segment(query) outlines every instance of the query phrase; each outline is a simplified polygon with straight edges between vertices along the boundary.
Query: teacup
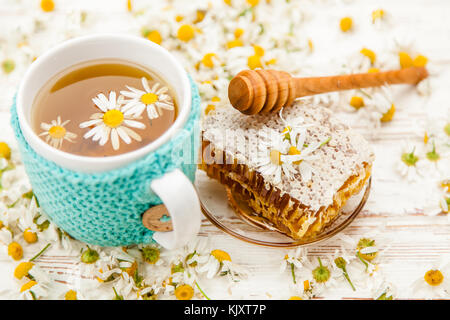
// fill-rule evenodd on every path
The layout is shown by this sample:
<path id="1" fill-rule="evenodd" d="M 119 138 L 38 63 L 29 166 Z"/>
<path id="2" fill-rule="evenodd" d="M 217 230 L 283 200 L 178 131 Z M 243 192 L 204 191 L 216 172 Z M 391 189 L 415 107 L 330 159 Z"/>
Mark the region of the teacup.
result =
<path id="1" fill-rule="evenodd" d="M 201 217 L 199 201 L 193 183 L 195 174 L 198 139 L 197 125 L 200 109 L 197 89 L 181 65 L 167 50 L 147 40 L 138 37 L 106 34 L 83 37 L 64 42 L 41 56 L 30 66 L 21 83 L 12 112 L 12 124 L 18 139 L 23 161 L 35 194 L 42 208 L 52 221 L 74 238 L 96 245 L 113 246 L 156 242 L 169 249 L 184 245 L 199 232 Z M 168 82 L 174 90 L 178 104 L 178 115 L 171 127 L 153 142 L 137 150 L 115 156 L 101 158 L 75 155 L 58 150 L 45 143 L 32 129 L 30 122 L 33 101 L 42 86 L 51 78 L 68 67 L 84 62 L 101 59 L 120 59 L 141 65 L 158 74 Z M 169 214 L 173 232 L 154 232 L 145 228 L 142 222 L 142 214 L 148 209 L 163 202 Z"/>

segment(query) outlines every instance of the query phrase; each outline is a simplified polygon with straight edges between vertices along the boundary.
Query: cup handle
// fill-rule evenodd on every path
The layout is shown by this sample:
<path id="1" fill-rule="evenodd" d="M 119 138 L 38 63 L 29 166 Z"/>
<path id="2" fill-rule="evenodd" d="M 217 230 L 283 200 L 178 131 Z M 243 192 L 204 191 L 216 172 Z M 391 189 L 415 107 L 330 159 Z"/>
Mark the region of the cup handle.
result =
<path id="1" fill-rule="evenodd" d="M 175 169 L 161 177 L 152 181 L 150 187 L 153 192 L 162 200 L 170 215 L 173 231 L 167 232 L 155 232 L 152 237 L 158 244 L 167 249 L 173 249 L 187 244 L 192 238 L 198 234 L 201 223 L 201 212 L 199 200 L 194 186 L 181 170 Z"/>

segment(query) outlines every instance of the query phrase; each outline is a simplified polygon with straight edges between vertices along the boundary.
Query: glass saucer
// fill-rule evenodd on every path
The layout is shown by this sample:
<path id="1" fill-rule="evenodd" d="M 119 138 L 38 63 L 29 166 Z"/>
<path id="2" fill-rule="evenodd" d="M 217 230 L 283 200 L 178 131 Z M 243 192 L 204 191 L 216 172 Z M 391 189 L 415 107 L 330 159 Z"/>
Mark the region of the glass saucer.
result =
<path id="1" fill-rule="evenodd" d="M 274 227 L 271 222 L 262 218 L 255 213 L 236 195 L 231 192 L 224 186 L 215 180 L 208 177 L 205 172 L 197 169 L 196 180 L 196 186 L 200 200 L 202 212 L 210 222 L 223 231 L 236 238 L 247 242 L 263 246 L 286 248 L 296 247 L 309 245 L 330 238 L 346 228 L 356 217 L 360 213 L 366 202 L 370 192 L 371 182 L 371 177 L 360 193 L 351 197 L 341 211 L 340 216 L 313 238 L 309 238 L 304 240 L 295 240 L 283 234 Z M 231 197 L 233 204 L 237 206 L 239 210 L 235 211 L 229 204 L 228 197 Z"/>

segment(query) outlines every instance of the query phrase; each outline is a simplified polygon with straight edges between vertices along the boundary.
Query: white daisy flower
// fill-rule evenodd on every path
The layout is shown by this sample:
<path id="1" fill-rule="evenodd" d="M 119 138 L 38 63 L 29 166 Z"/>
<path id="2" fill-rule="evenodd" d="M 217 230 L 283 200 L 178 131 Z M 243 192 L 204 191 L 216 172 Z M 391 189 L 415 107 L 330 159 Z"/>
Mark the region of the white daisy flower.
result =
<path id="1" fill-rule="evenodd" d="M 121 91 L 120 93 L 125 97 L 130 98 L 125 103 L 123 110 L 126 116 L 133 115 L 138 118 L 146 108 L 149 119 L 154 119 L 160 117 L 163 109 L 170 110 L 174 110 L 174 102 L 168 93 L 169 89 L 157 82 L 150 88 L 148 81 L 144 76 L 141 80 L 143 87 L 145 91 L 128 86 L 125 86 L 131 91 Z"/>
<path id="2" fill-rule="evenodd" d="M 289 267 L 294 277 L 295 268 L 300 269 L 303 267 L 303 261 L 308 258 L 307 257 L 307 253 L 306 249 L 298 248 L 294 250 L 289 250 L 285 256 L 284 256 L 283 260 L 280 265 L 280 273 L 286 272 L 285 271 L 288 266 Z"/>
<path id="3" fill-rule="evenodd" d="M 277 131 L 270 129 L 264 130 L 265 138 L 258 146 L 258 156 L 260 153 L 264 154 L 256 159 L 258 171 L 263 175 L 272 176 L 274 184 L 280 184 L 282 173 L 289 178 L 296 172 L 290 163 L 282 162 L 281 158 L 282 154 L 286 154 L 289 147 L 289 142 L 284 139 L 284 135 L 280 135 Z"/>
<path id="4" fill-rule="evenodd" d="M 436 176 L 440 176 L 444 175 L 445 176 L 450 175 L 450 166 L 448 165 L 450 156 L 450 149 L 446 148 L 442 146 L 437 147 L 435 142 L 433 138 L 433 141 L 427 145 L 429 145 L 425 151 L 425 157 L 427 161 L 424 161 L 424 166 L 431 174 Z"/>
<path id="5" fill-rule="evenodd" d="M 330 138 L 326 140 L 319 142 L 312 143 L 308 145 L 305 144 L 306 136 L 307 133 L 306 130 L 298 130 L 296 136 L 291 136 L 290 139 L 291 144 L 290 144 L 287 155 L 281 155 L 281 160 L 283 163 L 290 164 L 294 169 L 298 169 L 302 179 L 305 181 L 310 181 L 315 170 L 314 171 L 313 163 L 320 157 L 317 155 L 312 154 L 325 144 L 329 142 Z"/>
<path id="6" fill-rule="evenodd" d="M 419 177 L 423 176 L 424 166 L 424 162 L 417 157 L 416 147 L 407 141 L 403 143 L 401 152 L 397 161 L 396 168 L 400 175 L 404 177 L 410 182 L 418 180 Z"/>
<path id="7" fill-rule="evenodd" d="M 131 143 L 132 139 L 138 141 L 142 140 L 140 136 L 128 127 L 140 129 L 145 129 L 145 125 L 137 120 L 136 122 L 137 116 L 125 115 L 123 108 L 123 96 L 119 96 L 116 100 L 116 93 L 112 90 L 109 94 L 109 99 L 102 93 L 92 100 L 97 107 L 103 112 L 99 113 L 96 113 L 91 116 L 89 121 L 84 122 L 80 124 L 80 128 L 94 127 L 84 135 L 85 140 L 92 137 L 93 141 L 98 141 L 101 146 L 105 145 L 108 141 L 110 136 L 114 151 L 119 149 L 119 137 L 127 144 Z"/>
<path id="8" fill-rule="evenodd" d="M 34 282 L 36 281 L 30 281 L 23 286 L 22 285 L 21 291 L 20 298 L 24 300 L 37 300 L 41 298 L 45 298 L 49 295 L 50 291 L 50 289 L 46 284 L 38 283 Z"/>
<path id="9" fill-rule="evenodd" d="M 32 276 L 33 280 L 41 284 L 48 285 L 53 281 L 49 274 L 47 273 L 38 266 L 39 265 L 34 264 L 32 268 L 28 271 L 28 274 Z"/>
<path id="10" fill-rule="evenodd" d="M 136 291 L 137 291 L 137 287 L 135 285 L 134 279 L 126 272 L 122 272 L 118 278 L 114 283 L 114 286 L 118 294 L 122 296 L 125 299 L 129 299 L 133 298 L 137 299 L 137 295 L 135 294 L 131 294 Z"/>
<path id="11" fill-rule="evenodd" d="M 415 295 L 420 297 L 429 299 L 436 298 L 448 298 L 450 295 L 450 263 L 448 257 L 441 257 L 441 258 L 427 266 L 425 270 L 427 270 L 424 274 L 417 279 L 412 285 L 412 290 Z"/>
<path id="12" fill-rule="evenodd" d="M 231 258 L 228 253 L 222 250 L 214 249 L 208 256 L 204 256 L 198 260 L 200 264 L 197 270 L 200 273 L 206 273 L 206 277 L 210 279 L 217 275 L 222 276 L 227 276 L 229 280 L 234 281 L 239 281 L 240 278 L 244 278 L 248 276 L 248 271 L 244 268 L 236 264 L 232 263 Z"/>
<path id="13" fill-rule="evenodd" d="M 369 111 L 372 118 L 379 121 L 385 122 L 390 121 L 387 115 L 389 111 L 393 109 L 395 113 L 395 108 L 391 91 L 389 86 L 382 86 L 384 87 L 374 89 L 376 90 L 367 101 L 367 107 L 362 109 Z"/>
<path id="14" fill-rule="evenodd" d="M 333 272 L 333 268 L 327 264 L 327 260 L 321 261 L 323 260 L 317 256 L 317 262 L 306 259 L 303 264 L 303 268 L 299 271 L 299 279 L 303 281 L 307 280 L 310 286 L 312 285 L 314 287 L 315 295 L 321 294 L 323 292 L 327 289 L 337 286 L 339 274 Z"/>
<path id="15" fill-rule="evenodd" d="M 62 121 L 59 115 L 56 120 L 52 120 L 49 124 L 44 122 L 40 124 L 41 129 L 45 131 L 38 135 L 41 136 L 46 136 L 45 141 L 52 146 L 57 149 L 61 148 L 64 140 L 73 143 L 73 138 L 74 139 L 78 136 L 71 132 L 67 131 L 65 127 L 71 120 Z"/>
<path id="16" fill-rule="evenodd" d="M 353 255 L 348 254 L 346 250 L 335 250 L 335 253 L 331 256 L 328 257 L 333 274 L 334 272 L 337 276 L 336 277 L 342 281 L 346 281 L 351 287 L 354 291 L 356 290 L 353 282 L 350 276 L 348 271 L 349 269 L 349 265 L 356 257 Z"/>
<path id="17" fill-rule="evenodd" d="M 391 283 L 384 280 L 383 280 L 380 285 L 375 288 L 372 291 L 372 295 L 373 299 L 378 300 L 394 300 L 397 295 L 397 291 L 395 286 Z"/>

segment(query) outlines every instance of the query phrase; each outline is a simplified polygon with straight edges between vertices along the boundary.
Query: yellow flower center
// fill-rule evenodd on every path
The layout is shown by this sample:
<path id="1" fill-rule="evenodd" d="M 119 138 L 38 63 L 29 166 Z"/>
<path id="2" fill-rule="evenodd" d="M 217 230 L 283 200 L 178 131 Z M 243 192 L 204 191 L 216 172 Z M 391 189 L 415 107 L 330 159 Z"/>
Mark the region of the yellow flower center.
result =
<path id="1" fill-rule="evenodd" d="M 281 153 L 277 150 L 271 150 L 270 153 L 270 159 L 271 163 L 276 165 L 280 165 L 282 164 L 281 157 Z"/>
<path id="2" fill-rule="evenodd" d="M 147 105 L 153 104 L 153 103 L 157 102 L 159 98 L 158 95 L 157 95 L 153 93 L 147 93 L 141 96 L 141 102 Z"/>
<path id="3" fill-rule="evenodd" d="M 364 99 L 361 97 L 357 96 L 353 96 L 350 101 L 350 105 L 356 109 L 358 109 L 364 106 Z"/>
<path id="4" fill-rule="evenodd" d="M 235 40 L 228 41 L 227 44 L 227 49 L 230 49 L 235 47 L 239 47 L 243 46 L 243 42 L 239 39 L 233 39 Z"/>
<path id="5" fill-rule="evenodd" d="M 64 127 L 60 126 L 56 125 L 58 126 L 52 126 L 49 130 L 48 132 L 51 137 L 55 139 L 60 139 L 64 138 L 65 134 L 66 134 L 66 130 Z"/>
<path id="6" fill-rule="evenodd" d="M 73 290 L 70 290 L 66 292 L 65 296 L 65 300 L 77 300 L 77 292 Z"/>
<path id="7" fill-rule="evenodd" d="M 4 142 L 0 142 L 0 158 L 10 159 L 11 155 L 11 150 L 7 143 Z"/>
<path id="8" fill-rule="evenodd" d="M 450 191 L 450 180 L 443 180 L 440 185 L 441 185 L 442 188 L 448 188 Z"/>
<path id="9" fill-rule="evenodd" d="M 42 10 L 46 12 L 50 12 L 54 10 L 54 7 L 55 5 L 53 0 L 41 0 L 41 4 L 40 5 Z"/>
<path id="10" fill-rule="evenodd" d="M 211 255 L 215 257 L 219 262 L 226 261 L 231 261 L 231 259 L 230 255 L 226 252 L 222 250 L 218 249 L 214 249 L 216 250 L 211 251 Z"/>
<path id="11" fill-rule="evenodd" d="M 297 296 L 292 296 L 288 299 L 291 300 L 303 300 L 301 297 Z"/>
<path id="12" fill-rule="evenodd" d="M 248 59 L 247 63 L 249 68 L 253 70 L 254 69 L 258 68 L 262 68 L 261 56 L 256 54 L 255 55 L 249 56 Z"/>
<path id="13" fill-rule="evenodd" d="M 383 115 L 380 120 L 383 122 L 388 122 L 392 120 L 396 110 L 394 104 L 392 104 L 390 109 L 384 114 Z"/>
<path id="14" fill-rule="evenodd" d="M 238 28 L 234 31 L 234 35 L 236 39 L 237 38 L 241 37 L 244 32 L 244 29 L 240 28 Z"/>
<path id="15" fill-rule="evenodd" d="M 197 10 L 196 13 L 196 19 L 192 22 L 195 24 L 201 22 L 205 18 L 206 12 L 205 10 Z"/>
<path id="16" fill-rule="evenodd" d="M 261 57 L 264 56 L 265 52 L 263 48 L 262 47 L 258 45 L 255 45 L 253 46 L 255 54 L 256 55 Z"/>
<path id="17" fill-rule="evenodd" d="M 16 268 L 14 272 L 15 279 L 16 278 L 20 280 L 21 279 L 28 274 L 29 270 L 35 265 L 31 262 L 21 262 Z"/>
<path id="18" fill-rule="evenodd" d="M 314 49 L 314 44 L 312 40 L 313 39 L 308 39 L 308 46 L 310 51 L 312 52 Z"/>
<path id="19" fill-rule="evenodd" d="M 133 262 L 131 266 L 125 269 L 125 272 L 131 277 L 133 277 L 135 274 L 137 270 L 138 266 L 136 261 L 134 262 Z"/>
<path id="20" fill-rule="evenodd" d="M 304 291 L 306 291 L 310 289 L 310 285 L 309 280 L 305 280 L 303 284 L 304 286 Z"/>
<path id="21" fill-rule="evenodd" d="M 159 45 L 161 44 L 162 40 L 161 34 L 156 30 L 154 30 L 150 32 L 147 37 L 149 40 Z"/>
<path id="22" fill-rule="evenodd" d="M 12 257 L 15 261 L 22 259 L 23 255 L 23 251 L 22 247 L 19 243 L 15 242 L 13 242 L 8 245 L 8 255 Z"/>
<path id="23" fill-rule="evenodd" d="M 205 67 L 212 68 L 214 67 L 214 64 L 213 57 L 217 56 L 213 53 L 208 53 L 203 57 L 202 62 Z"/>
<path id="24" fill-rule="evenodd" d="M 195 31 L 193 27 L 189 25 L 182 25 L 179 29 L 177 34 L 177 38 L 182 41 L 186 42 L 192 39 L 194 36 Z"/>
<path id="25" fill-rule="evenodd" d="M 376 59 L 376 54 L 371 50 L 366 48 L 362 48 L 364 49 L 361 49 L 360 53 L 364 55 L 365 56 L 370 59 L 371 63 L 371 64 L 375 64 L 374 63 Z"/>
<path id="26" fill-rule="evenodd" d="M 369 68 L 368 73 L 376 73 L 380 71 L 378 68 Z"/>
<path id="27" fill-rule="evenodd" d="M 208 104 L 206 108 L 205 109 L 205 115 L 208 115 L 211 111 L 215 110 L 215 106 L 211 104 Z"/>
<path id="28" fill-rule="evenodd" d="M 421 67 L 425 67 L 428 61 L 428 58 L 422 55 L 419 55 L 415 57 L 412 63 L 414 65 L 412 66 Z"/>
<path id="29" fill-rule="evenodd" d="M 289 149 L 288 154 L 291 155 L 300 155 L 301 153 L 295 146 L 291 146 Z M 293 164 L 299 165 L 302 161 L 303 160 L 297 160 L 299 161 L 294 161 Z"/>
<path id="30" fill-rule="evenodd" d="M 21 287 L 20 292 L 23 292 L 31 288 L 38 283 L 35 281 L 30 281 L 26 283 Z"/>
<path id="31" fill-rule="evenodd" d="M 413 61 L 411 57 L 408 53 L 404 52 L 399 52 L 399 60 L 400 66 L 401 68 L 405 68 L 412 67 L 413 65 Z"/>
<path id="32" fill-rule="evenodd" d="M 247 3 L 252 6 L 254 6 L 258 5 L 259 1 L 260 0 L 247 0 Z"/>
<path id="33" fill-rule="evenodd" d="M 194 292 L 193 288 L 189 285 L 185 284 L 186 285 L 182 285 L 176 288 L 175 293 L 175 297 L 179 300 L 191 300 L 194 294 Z"/>
<path id="34" fill-rule="evenodd" d="M 38 238 L 37 234 L 34 232 L 32 232 L 29 228 L 24 231 L 23 236 L 25 241 L 30 244 L 37 242 Z"/>
<path id="35" fill-rule="evenodd" d="M 385 13 L 386 12 L 382 9 L 377 9 L 379 10 L 374 10 L 372 13 L 372 18 L 373 22 L 374 22 L 379 19 L 382 19 L 384 17 Z"/>
<path id="36" fill-rule="evenodd" d="M 340 20 L 340 27 L 341 31 L 346 32 L 348 32 L 352 27 L 353 22 L 351 17 L 345 17 Z"/>
<path id="37" fill-rule="evenodd" d="M 110 110 L 109 110 L 104 114 L 103 118 L 103 122 L 108 126 L 111 128 L 115 128 L 119 126 L 123 122 L 124 116 L 122 112 L 118 110 L 114 109 Z"/>
<path id="38" fill-rule="evenodd" d="M 430 270 L 425 273 L 424 278 L 427 283 L 432 286 L 437 286 L 441 284 L 443 282 L 444 278 L 443 274 L 438 270 Z"/>
<path id="39" fill-rule="evenodd" d="M 424 144 L 427 144 L 429 140 L 429 138 L 427 132 L 425 132 L 424 135 L 423 140 Z"/>

